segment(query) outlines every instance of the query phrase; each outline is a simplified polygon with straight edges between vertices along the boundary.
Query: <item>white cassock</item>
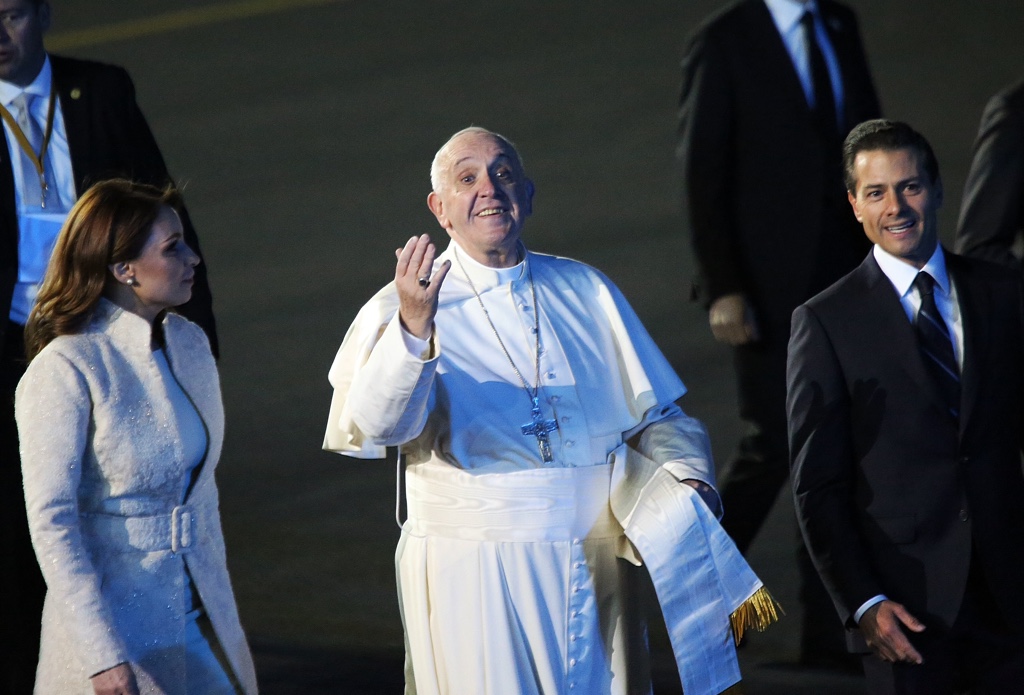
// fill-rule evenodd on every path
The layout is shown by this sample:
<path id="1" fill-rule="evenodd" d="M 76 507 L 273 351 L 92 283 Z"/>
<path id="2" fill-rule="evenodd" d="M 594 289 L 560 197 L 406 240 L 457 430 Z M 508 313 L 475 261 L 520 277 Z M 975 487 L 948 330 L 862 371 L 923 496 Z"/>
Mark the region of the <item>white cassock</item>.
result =
<path id="1" fill-rule="evenodd" d="M 639 555 L 654 554 L 651 528 L 662 546 L 700 537 L 697 559 L 668 548 L 671 567 L 662 569 L 675 596 L 658 591 L 688 695 L 720 692 L 739 680 L 728 618 L 761 584 L 734 550 L 720 563 L 715 556 L 725 536 L 691 488 L 674 481 L 693 479 L 715 483 L 709 445 L 703 426 L 674 405 L 686 390 L 619 291 L 603 274 L 577 261 L 519 250 L 523 263 L 498 270 L 477 264 L 453 242 L 435 263 L 451 260 L 430 341 L 420 341 L 400 328 L 395 284 L 389 284 L 363 307 L 347 334 L 329 375 L 335 391 L 323 448 L 359 458 L 384 458 L 384 446 L 400 445 L 405 455 L 408 510 L 396 557 L 400 603 L 406 634 L 406 693 L 453 695 L 608 693 L 628 695 L 651 692 L 642 621 L 631 585 Z M 539 399 L 542 417 L 559 425 L 550 435 L 552 462 L 544 463 L 536 437 L 521 432 L 531 421 L 531 400 L 508 357 L 532 388 L 538 378 L 535 321 L 539 324 Z M 641 490 L 668 489 L 670 512 L 657 495 L 640 514 Z M 645 463 L 625 471 L 626 441 L 643 431 L 632 443 Z M 466 275 L 480 295 L 495 328 L 490 326 Z M 738 579 L 723 590 L 720 573 Z M 694 581 L 674 581 L 681 570 Z"/>

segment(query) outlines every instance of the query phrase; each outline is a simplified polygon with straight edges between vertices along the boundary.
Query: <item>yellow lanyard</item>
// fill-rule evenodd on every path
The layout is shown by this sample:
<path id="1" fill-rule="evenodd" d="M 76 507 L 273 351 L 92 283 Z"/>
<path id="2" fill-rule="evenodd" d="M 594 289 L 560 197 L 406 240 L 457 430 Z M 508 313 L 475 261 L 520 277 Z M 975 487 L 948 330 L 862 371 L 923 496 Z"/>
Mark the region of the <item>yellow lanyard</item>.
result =
<path id="1" fill-rule="evenodd" d="M 4 106 L 0 104 L 0 115 L 10 128 L 21 148 L 33 164 L 38 174 L 42 196 L 41 207 L 45 208 L 45 200 L 48 187 L 45 180 L 44 159 L 52 133 L 56 102 L 55 83 L 51 80 L 51 86 L 46 123 L 43 139 L 39 154 L 33 151 L 32 145 L 12 114 Z M 32 118 L 31 113 L 27 113 L 26 118 Z M 26 111 L 29 105 L 26 100 Z"/>

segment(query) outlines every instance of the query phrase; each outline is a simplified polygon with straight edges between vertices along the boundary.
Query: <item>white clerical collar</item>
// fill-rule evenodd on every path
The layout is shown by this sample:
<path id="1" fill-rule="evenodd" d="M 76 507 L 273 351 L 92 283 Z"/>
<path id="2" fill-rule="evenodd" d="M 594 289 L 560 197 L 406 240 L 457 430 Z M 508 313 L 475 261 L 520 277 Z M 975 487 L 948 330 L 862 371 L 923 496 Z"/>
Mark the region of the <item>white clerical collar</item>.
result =
<path id="1" fill-rule="evenodd" d="M 524 246 L 520 241 L 517 246 L 517 251 L 520 261 L 515 265 L 508 268 L 495 268 L 481 264 L 475 260 L 453 239 L 445 253 L 458 256 L 452 260 L 456 269 L 463 270 L 479 291 L 516 282 L 525 276 L 527 252 Z"/>
<path id="2" fill-rule="evenodd" d="M 7 106 L 23 92 L 36 96 L 49 97 L 51 88 L 52 72 L 49 56 L 47 54 L 42 68 L 35 78 L 28 86 L 23 87 L 0 79 L 0 104 Z"/>
<path id="3" fill-rule="evenodd" d="M 781 35 L 785 36 L 801 19 L 805 12 L 809 10 L 816 16 L 820 14 L 815 0 L 805 3 L 795 0 L 764 0 Z"/>
<path id="4" fill-rule="evenodd" d="M 887 252 L 876 244 L 873 249 L 874 257 L 883 272 L 890 281 L 901 297 L 906 296 L 919 272 L 923 271 L 929 273 L 944 294 L 949 295 L 950 291 L 950 284 L 943 252 L 941 244 L 937 244 L 933 253 L 921 271 L 908 263 Z"/>

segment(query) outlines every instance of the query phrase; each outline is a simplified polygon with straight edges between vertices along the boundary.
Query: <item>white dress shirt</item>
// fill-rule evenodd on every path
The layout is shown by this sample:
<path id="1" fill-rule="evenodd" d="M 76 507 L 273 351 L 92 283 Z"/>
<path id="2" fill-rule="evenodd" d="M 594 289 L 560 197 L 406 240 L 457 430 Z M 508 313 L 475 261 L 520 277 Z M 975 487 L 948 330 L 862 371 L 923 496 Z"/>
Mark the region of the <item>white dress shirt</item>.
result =
<path id="1" fill-rule="evenodd" d="M 934 297 L 940 314 L 946 325 L 953 342 L 954 352 L 958 366 L 962 369 L 964 344 L 963 328 L 957 293 L 948 275 L 941 245 L 937 245 L 935 250 L 921 271 L 904 261 L 888 253 L 876 244 L 873 251 L 875 259 L 897 293 L 909 321 L 913 322 L 921 304 L 921 297 L 913 283 L 919 272 L 927 272 L 935 281 Z"/>

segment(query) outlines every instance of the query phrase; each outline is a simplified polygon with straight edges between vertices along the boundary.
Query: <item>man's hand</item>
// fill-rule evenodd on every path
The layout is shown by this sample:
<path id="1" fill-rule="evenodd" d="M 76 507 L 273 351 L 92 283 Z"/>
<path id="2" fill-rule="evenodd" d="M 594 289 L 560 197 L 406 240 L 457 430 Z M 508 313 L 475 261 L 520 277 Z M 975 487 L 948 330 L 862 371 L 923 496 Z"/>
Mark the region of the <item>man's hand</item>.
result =
<path id="1" fill-rule="evenodd" d="M 427 234 L 410 238 L 404 247 L 396 250 L 397 265 L 396 263 L 395 282 L 400 303 L 399 314 L 400 320 L 405 330 L 423 340 L 429 339 L 438 304 L 438 293 L 451 264 L 446 260 L 431 277 L 431 272 L 436 250 Z M 420 284 L 421 277 L 430 281 L 424 284 Z"/>
<path id="2" fill-rule="evenodd" d="M 884 600 L 869 608 L 861 618 L 859 624 L 868 645 L 882 660 L 890 662 L 905 662 L 915 664 L 923 664 L 923 659 L 919 653 L 911 644 L 902 630 L 901 624 L 914 632 L 922 632 L 926 627 L 906 610 L 901 604 L 888 600 Z"/>
<path id="3" fill-rule="evenodd" d="M 714 338 L 720 342 L 734 346 L 742 345 L 759 339 L 759 329 L 752 308 L 741 293 L 737 293 L 720 296 L 711 304 L 709 314 L 709 322 Z"/>
<path id="4" fill-rule="evenodd" d="M 712 486 L 697 479 L 686 479 L 681 481 L 695 490 L 712 513 L 717 517 L 721 510 L 721 503 L 720 498 L 717 492 Z"/>
<path id="5" fill-rule="evenodd" d="M 134 673 L 129 664 L 123 663 L 97 674 L 90 679 L 96 695 L 140 695 Z"/>

